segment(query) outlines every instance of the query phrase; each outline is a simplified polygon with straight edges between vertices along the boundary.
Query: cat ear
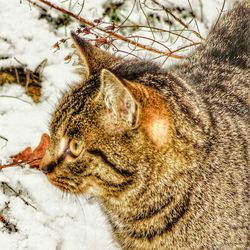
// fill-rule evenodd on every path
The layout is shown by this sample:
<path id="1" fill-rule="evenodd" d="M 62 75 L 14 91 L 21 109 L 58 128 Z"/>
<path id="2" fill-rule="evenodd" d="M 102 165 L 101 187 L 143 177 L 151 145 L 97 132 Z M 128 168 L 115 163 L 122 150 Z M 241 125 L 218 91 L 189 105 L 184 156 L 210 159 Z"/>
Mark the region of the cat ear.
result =
<path id="1" fill-rule="evenodd" d="M 119 59 L 104 51 L 92 45 L 87 41 L 85 39 L 81 38 L 73 32 L 71 32 L 73 43 L 75 47 L 86 68 L 86 78 L 88 79 L 91 75 L 96 73 L 100 71 L 103 67 L 107 68 L 110 66 Z"/>
<path id="2" fill-rule="evenodd" d="M 103 69 L 101 72 L 101 87 L 100 94 L 104 99 L 106 107 L 111 110 L 115 117 L 122 120 L 126 122 L 129 126 L 133 127 L 137 126 L 139 113 L 138 104 L 135 99 L 132 93 L 129 89 L 128 83 L 125 83 L 125 80 L 121 80 L 115 75 L 107 69 Z"/>

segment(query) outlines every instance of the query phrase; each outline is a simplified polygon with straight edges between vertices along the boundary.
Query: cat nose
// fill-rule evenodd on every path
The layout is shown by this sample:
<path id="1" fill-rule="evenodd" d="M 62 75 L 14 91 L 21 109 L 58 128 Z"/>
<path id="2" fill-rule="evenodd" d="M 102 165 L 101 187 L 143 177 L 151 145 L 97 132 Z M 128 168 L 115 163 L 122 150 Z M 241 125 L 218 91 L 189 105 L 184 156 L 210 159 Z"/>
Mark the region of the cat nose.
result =
<path id="1" fill-rule="evenodd" d="M 56 162 L 52 160 L 50 155 L 47 151 L 41 162 L 39 167 L 41 171 L 45 174 L 48 174 L 53 172 L 56 166 Z"/>
<path id="2" fill-rule="evenodd" d="M 47 174 L 52 173 L 56 166 L 56 163 L 55 162 L 51 162 L 45 165 L 42 165 L 40 169 L 41 169 L 44 174 Z"/>

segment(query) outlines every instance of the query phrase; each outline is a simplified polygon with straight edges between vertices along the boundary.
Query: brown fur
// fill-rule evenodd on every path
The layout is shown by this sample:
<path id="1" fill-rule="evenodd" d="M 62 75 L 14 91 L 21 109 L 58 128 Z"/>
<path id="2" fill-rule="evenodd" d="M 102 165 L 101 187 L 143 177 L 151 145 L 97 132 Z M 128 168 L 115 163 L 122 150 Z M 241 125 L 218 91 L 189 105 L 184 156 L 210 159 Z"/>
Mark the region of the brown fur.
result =
<path id="1" fill-rule="evenodd" d="M 115 58 L 73 35 L 74 42 L 87 67 L 87 80 L 79 84 L 63 97 L 53 117 L 50 129 L 52 142 L 42 164 L 42 168 L 52 183 L 67 192 L 78 194 L 89 194 L 97 197 L 112 226 L 114 237 L 122 249 L 249 249 L 249 153 L 250 117 L 249 112 L 250 10 L 246 2 L 227 14 L 211 32 L 205 45 L 201 47 L 179 65 L 166 70 L 151 62 Z"/>

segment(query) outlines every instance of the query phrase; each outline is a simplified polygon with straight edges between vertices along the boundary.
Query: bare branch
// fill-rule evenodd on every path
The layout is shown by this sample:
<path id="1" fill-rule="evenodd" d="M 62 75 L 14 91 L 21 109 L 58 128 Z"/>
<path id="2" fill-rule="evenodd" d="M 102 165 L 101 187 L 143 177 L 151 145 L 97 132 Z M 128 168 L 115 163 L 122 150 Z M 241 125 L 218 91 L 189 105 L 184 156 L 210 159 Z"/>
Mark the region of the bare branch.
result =
<path id="1" fill-rule="evenodd" d="M 8 141 L 9 140 L 5 137 L 0 135 L 0 139 L 2 139 L 6 141 L 7 143 Z"/>
<path id="2" fill-rule="evenodd" d="M 2 165 L 0 165 L 0 169 L 2 169 L 10 167 L 17 167 L 15 166 L 24 167 L 26 165 L 33 163 L 37 161 L 38 161 L 42 160 L 41 156 L 40 158 L 36 158 L 31 160 L 32 161 L 26 161 L 28 162 L 24 161 L 13 162 L 8 164 Z"/>
<path id="3" fill-rule="evenodd" d="M 91 28 L 98 30 L 109 36 L 133 45 L 139 48 L 149 51 L 153 53 L 160 54 L 164 56 L 173 58 L 177 59 L 181 59 L 185 57 L 184 56 L 175 54 L 172 51 L 168 52 L 162 51 L 155 48 L 153 48 L 135 41 L 116 33 L 109 30 L 107 30 L 84 18 L 80 17 L 73 13 L 48 1 L 46 0 L 37 0 L 52 8 L 70 16 L 82 23 L 83 23 Z M 177 50 L 181 52 L 181 49 Z"/>
<path id="4" fill-rule="evenodd" d="M 200 34 L 199 26 L 198 26 L 195 16 L 193 19 L 195 23 L 198 33 Z M 190 2 L 190 0 L 188 0 L 188 2 L 191 12 L 194 13 L 192 6 Z"/>
<path id="5" fill-rule="evenodd" d="M 213 29 L 216 27 L 220 19 L 224 9 L 226 0 L 223 0 L 223 2 L 219 15 L 215 24 L 213 27 Z"/>
<path id="6" fill-rule="evenodd" d="M 159 6 L 168 14 L 172 17 L 175 19 L 173 20 L 175 20 L 186 29 L 189 29 L 188 25 L 183 22 L 180 18 L 175 15 L 166 7 L 161 4 L 156 0 L 152 0 L 155 4 Z M 204 39 L 201 35 L 201 34 L 194 30 L 190 30 L 190 32 L 191 32 L 200 39 L 204 40 Z"/>
<path id="7" fill-rule="evenodd" d="M 25 103 L 32 105 L 31 103 L 18 97 L 7 95 L 0 95 L 0 98 L 11 98 L 16 99 Z"/>
<path id="8" fill-rule="evenodd" d="M 16 195 L 16 197 L 18 197 L 26 204 L 24 205 L 28 205 L 30 206 L 36 210 L 38 209 L 33 205 L 20 195 L 20 192 L 18 192 L 7 183 L 6 182 L 2 182 L 2 186 L 3 185 Z"/>

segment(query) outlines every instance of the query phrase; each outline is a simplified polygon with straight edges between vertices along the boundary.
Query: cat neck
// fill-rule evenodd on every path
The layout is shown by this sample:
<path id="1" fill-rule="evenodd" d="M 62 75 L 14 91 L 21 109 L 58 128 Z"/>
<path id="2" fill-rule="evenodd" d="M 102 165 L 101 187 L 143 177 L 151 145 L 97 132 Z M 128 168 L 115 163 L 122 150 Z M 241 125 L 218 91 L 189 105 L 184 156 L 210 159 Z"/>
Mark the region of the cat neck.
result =
<path id="1" fill-rule="evenodd" d="M 152 168 L 152 172 L 149 178 L 145 178 L 144 182 L 134 183 L 130 190 L 123 193 L 116 197 L 104 197 L 101 202 L 104 211 L 107 215 L 109 221 L 112 226 L 115 235 L 117 235 L 117 239 L 126 241 L 128 238 L 136 240 L 137 239 L 144 238 L 151 241 L 168 231 L 172 231 L 174 227 L 182 221 L 184 217 L 187 217 L 187 213 L 192 196 L 192 188 L 195 176 L 188 173 L 196 166 L 186 165 L 184 170 L 183 168 L 183 162 L 175 162 L 174 165 L 172 160 L 164 158 L 164 166 L 159 163 Z M 176 168 L 180 168 L 182 166 L 182 170 L 176 172 Z"/>

